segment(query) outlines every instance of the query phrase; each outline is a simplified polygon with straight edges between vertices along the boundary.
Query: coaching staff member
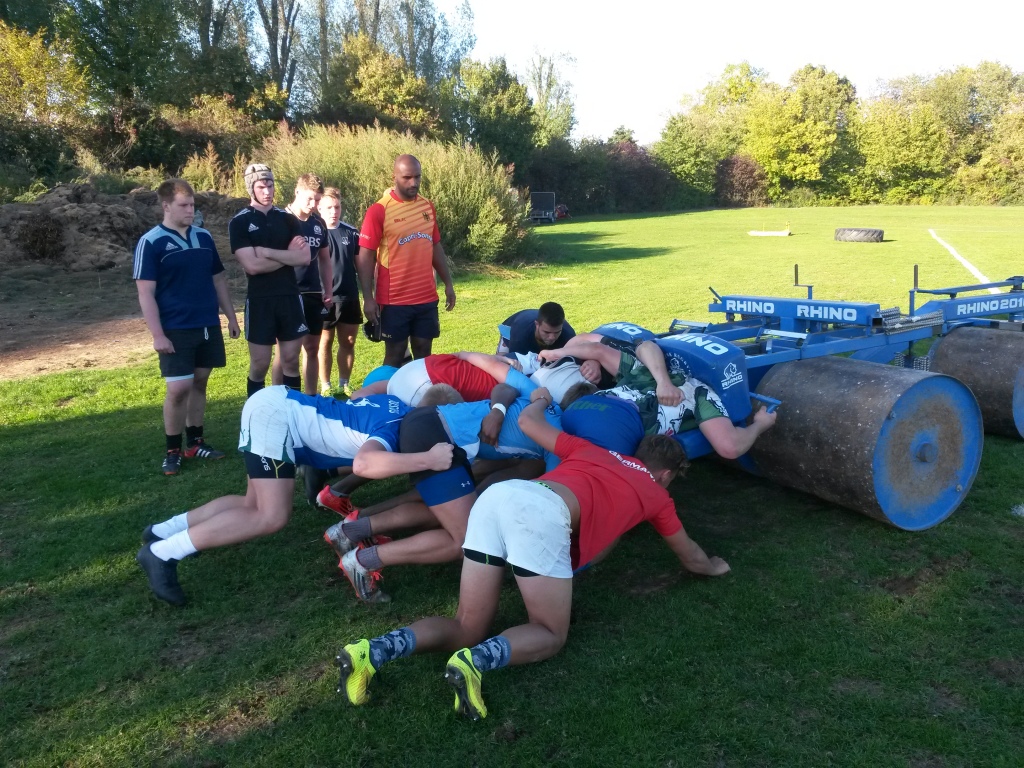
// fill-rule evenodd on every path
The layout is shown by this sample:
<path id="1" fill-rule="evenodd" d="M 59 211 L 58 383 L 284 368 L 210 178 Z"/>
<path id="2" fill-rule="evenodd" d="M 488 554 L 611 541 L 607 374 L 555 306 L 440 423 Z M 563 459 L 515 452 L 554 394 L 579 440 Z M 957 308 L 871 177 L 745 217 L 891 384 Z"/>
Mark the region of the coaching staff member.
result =
<path id="1" fill-rule="evenodd" d="M 264 387 L 275 341 L 279 343 L 283 374 L 283 384 L 297 390 L 302 386 L 299 375 L 299 350 L 308 331 L 294 267 L 308 266 L 310 258 L 309 246 L 302 234 L 300 222 L 295 216 L 274 206 L 274 178 L 270 167 L 260 164 L 251 164 L 245 169 L 244 178 L 251 203 L 233 217 L 229 224 L 230 248 L 247 275 L 248 291 L 245 308 L 245 333 L 251 355 L 246 394 L 250 396 Z"/>
<path id="2" fill-rule="evenodd" d="M 366 211 L 360 235 L 357 267 L 364 300 L 364 312 L 369 322 L 380 322 L 381 336 L 385 343 L 384 366 L 401 366 L 408 345 L 416 359 L 431 355 L 432 340 L 439 336 L 438 303 L 435 270 L 445 285 L 446 311 L 454 308 L 456 297 L 440 237 L 434 204 L 419 195 L 421 168 L 419 161 L 412 155 L 401 155 L 395 161 L 393 173 L 394 186 Z"/>

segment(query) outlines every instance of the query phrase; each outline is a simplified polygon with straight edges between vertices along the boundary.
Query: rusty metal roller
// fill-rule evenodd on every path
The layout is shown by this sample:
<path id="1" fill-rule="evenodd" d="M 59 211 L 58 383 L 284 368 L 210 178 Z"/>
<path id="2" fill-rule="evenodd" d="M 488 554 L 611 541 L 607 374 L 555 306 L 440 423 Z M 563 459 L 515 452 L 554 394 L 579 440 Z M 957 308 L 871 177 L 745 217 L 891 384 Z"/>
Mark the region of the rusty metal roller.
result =
<path id="1" fill-rule="evenodd" d="M 777 483 L 803 491 L 906 530 L 922 530 L 938 524 L 956 509 L 968 492 L 979 467 L 984 438 L 980 408 L 967 386 L 948 376 L 835 357 L 787 362 L 770 368 L 756 391 L 783 401 L 776 426 L 760 437 L 749 454 L 760 474 Z"/>
<path id="2" fill-rule="evenodd" d="M 931 352 L 930 370 L 957 378 L 970 388 L 981 406 L 985 432 L 1016 438 L 1024 437 L 1024 332 L 975 327 L 960 327 L 934 343 Z"/>

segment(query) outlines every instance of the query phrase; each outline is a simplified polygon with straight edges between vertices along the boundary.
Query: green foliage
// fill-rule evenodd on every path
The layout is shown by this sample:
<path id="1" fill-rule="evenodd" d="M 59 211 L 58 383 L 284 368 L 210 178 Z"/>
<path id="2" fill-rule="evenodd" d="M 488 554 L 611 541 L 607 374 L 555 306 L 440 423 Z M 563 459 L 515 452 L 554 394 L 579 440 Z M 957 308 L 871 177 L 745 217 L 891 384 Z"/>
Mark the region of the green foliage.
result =
<path id="1" fill-rule="evenodd" d="M 173 3 L 147 0 L 68 0 L 56 21 L 61 34 L 71 40 L 80 63 L 86 67 L 98 86 L 94 96 L 106 105 L 117 107 L 136 100 L 159 101 L 170 99 L 176 86 L 173 60 L 179 46 L 179 31 L 178 20 Z"/>
<path id="2" fill-rule="evenodd" d="M 453 96 L 457 104 L 461 105 L 462 115 L 457 117 L 456 124 L 459 134 L 468 138 L 473 144 L 486 153 L 495 152 L 502 163 L 515 165 L 517 169 L 527 161 L 534 144 L 533 106 L 525 87 L 508 68 L 504 58 L 497 58 L 486 64 L 473 61 L 463 62 Z"/>
<path id="3" fill-rule="evenodd" d="M 923 103 L 901 103 L 885 97 L 871 102 L 854 125 L 857 144 L 864 159 L 864 166 L 855 177 L 855 185 L 851 191 L 851 198 L 858 202 L 882 202 L 903 203 L 923 195 L 933 196 L 940 193 L 947 177 L 950 160 L 953 150 L 950 135 L 944 130 L 940 117 L 930 105 Z"/>
<path id="4" fill-rule="evenodd" d="M 7 202 L 42 186 L 49 187 L 61 181 L 67 181 L 76 174 L 75 152 L 63 133 L 52 126 L 9 118 L 0 123 L 0 203 Z"/>
<path id="5" fill-rule="evenodd" d="M 345 218 L 358 227 L 367 208 L 391 186 L 394 158 L 403 153 L 413 154 L 420 160 L 423 170 L 422 194 L 435 203 L 445 251 L 456 263 L 511 260 L 521 255 L 525 242 L 520 226 L 526 215 L 525 206 L 510 189 L 509 173 L 494 158 L 474 148 L 428 140 L 379 128 L 328 127 L 312 125 L 293 135 L 285 131 L 277 132 L 253 157 L 274 168 L 280 194 L 288 199 L 298 175 L 315 170 L 328 185 L 337 186 L 343 192 Z"/>
<path id="6" fill-rule="evenodd" d="M 533 102 L 536 129 L 534 139 L 537 146 L 544 147 L 556 139 L 567 140 L 576 123 L 571 85 L 561 73 L 559 64 L 572 64 L 574 60 L 567 56 L 548 57 L 538 53 L 530 61 L 527 74 L 527 87 Z"/>
<path id="7" fill-rule="evenodd" d="M 684 101 L 684 110 L 670 118 L 653 150 L 677 178 L 708 194 L 715 192 L 715 165 L 739 152 L 750 155 L 764 171 L 770 200 L 789 205 L 934 201 L 941 199 L 986 202 L 1017 200 L 1013 157 L 1016 132 L 1005 127 L 1013 123 L 1014 106 L 1024 95 L 1024 79 L 1005 66 L 984 62 L 975 68 L 964 67 L 929 78 L 913 77 L 892 81 L 880 97 L 858 100 L 850 81 L 824 68 L 807 65 L 793 74 L 785 88 L 767 82 L 763 73 L 747 64 L 730 65 L 719 79 L 705 87 L 695 99 Z M 994 148 L 998 128 L 1000 147 Z"/>
<path id="8" fill-rule="evenodd" d="M 342 51 L 330 64 L 329 85 L 322 102 L 321 115 L 330 119 L 356 125 L 372 125 L 376 123 L 395 130 L 424 134 L 439 126 L 438 104 L 425 79 L 417 76 L 400 57 L 388 52 L 374 43 L 365 34 L 345 38 Z"/>
<path id="9" fill-rule="evenodd" d="M 952 196 L 962 201 L 978 204 L 993 204 L 1024 205 L 1024 97 L 1018 96 L 1003 108 L 992 124 L 992 141 L 984 150 L 978 162 L 972 166 L 963 166 L 953 182 Z"/>
<path id="10" fill-rule="evenodd" d="M 209 143 L 205 152 L 201 156 L 197 153 L 191 155 L 180 173 L 180 177 L 189 182 L 195 190 L 200 191 L 212 190 L 227 194 L 233 192 L 233 176 L 223 164 L 212 143 Z"/>
<path id="11" fill-rule="evenodd" d="M 51 125 L 77 123 L 88 102 L 88 84 L 85 74 L 73 60 L 71 49 L 66 41 L 56 40 L 47 44 L 41 31 L 32 35 L 0 22 L 0 116 L 5 120 L 19 120 Z"/>

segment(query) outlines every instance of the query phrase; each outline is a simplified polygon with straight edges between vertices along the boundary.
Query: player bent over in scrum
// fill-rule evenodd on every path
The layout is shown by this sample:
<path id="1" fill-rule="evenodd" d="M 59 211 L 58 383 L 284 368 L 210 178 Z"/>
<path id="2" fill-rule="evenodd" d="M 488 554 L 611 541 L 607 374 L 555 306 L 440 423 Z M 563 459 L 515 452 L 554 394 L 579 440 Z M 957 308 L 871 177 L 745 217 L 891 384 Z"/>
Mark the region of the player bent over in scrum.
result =
<path id="1" fill-rule="evenodd" d="M 239 448 L 243 452 L 248 478 L 246 496 L 225 496 L 143 530 L 143 545 L 136 558 L 148 578 L 150 586 L 157 598 L 182 606 L 186 598 L 177 580 L 177 562 L 199 551 L 237 543 L 277 532 L 286 524 L 291 514 L 296 462 L 327 469 L 348 461 L 359 475 L 374 480 L 412 472 L 449 469 L 452 462 L 453 446 L 442 443 L 418 453 L 397 454 L 400 422 L 409 408 L 395 398 L 384 395 L 344 402 L 329 398 L 305 395 L 281 385 L 258 391 L 246 401 L 242 412 Z"/>
<path id="2" fill-rule="evenodd" d="M 354 705 L 368 701 L 367 686 L 383 664 L 414 653 L 451 652 L 444 677 L 455 690 L 455 711 L 477 720 L 488 714 L 481 692 L 481 674 L 508 665 L 541 661 L 555 655 L 564 645 L 569 628 L 573 569 L 592 561 L 611 547 L 622 534 L 642 521 L 650 521 L 689 572 L 716 577 L 729 571 L 728 565 L 718 557 L 710 557 L 686 535 L 666 488 L 686 463 L 681 446 L 669 436 L 646 436 L 635 458 L 623 456 L 562 432 L 546 422 L 542 413 L 551 401 L 546 389 L 537 389 L 530 398 L 534 401 L 520 414 L 520 426 L 529 437 L 563 459 L 559 467 L 534 481 L 512 480 L 496 484 L 481 494 L 471 512 L 465 542 L 459 604 L 455 618 L 431 617 L 379 637 L 346 645 L 337 657 L 341 673 L 339 688 Z M 485 639 L 496 613 L 506 562 L 511 565 L 528 614 L 529 622 Z"/>

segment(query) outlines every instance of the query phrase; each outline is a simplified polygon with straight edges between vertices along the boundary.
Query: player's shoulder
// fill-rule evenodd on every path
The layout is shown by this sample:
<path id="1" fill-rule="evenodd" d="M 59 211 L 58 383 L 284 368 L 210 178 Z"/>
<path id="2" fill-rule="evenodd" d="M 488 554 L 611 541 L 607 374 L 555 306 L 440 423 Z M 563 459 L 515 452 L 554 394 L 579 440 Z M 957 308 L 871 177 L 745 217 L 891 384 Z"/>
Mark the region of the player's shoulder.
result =
<path id="1" fill-rule="evenodd" d="M 139 239 L 139 244 L 154 244 L 161 238 L 169 236 L 169 234 L 161 225 L 156 225 L 142 235 Z"/>
<path id="2" fill-rule="evenodd" d="M 250 215 L 253 211 L 252 207 L 247 205 L 235 213 L 232 217 L 231 222 L 235 221 L 236 219 L 240 219 L 245 218 Z"/>
<path id="3" fill-rule="evenodd" d="M 349 223 L 344 221 L 340 221 L 338 226 L 335 231 L 340 230 L 345 230 L 347 234 L 355 233 L 356 235 L 360 234 L 358 228 Z"/>

